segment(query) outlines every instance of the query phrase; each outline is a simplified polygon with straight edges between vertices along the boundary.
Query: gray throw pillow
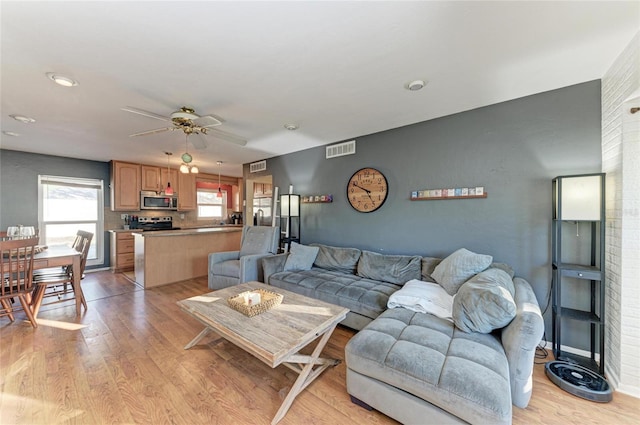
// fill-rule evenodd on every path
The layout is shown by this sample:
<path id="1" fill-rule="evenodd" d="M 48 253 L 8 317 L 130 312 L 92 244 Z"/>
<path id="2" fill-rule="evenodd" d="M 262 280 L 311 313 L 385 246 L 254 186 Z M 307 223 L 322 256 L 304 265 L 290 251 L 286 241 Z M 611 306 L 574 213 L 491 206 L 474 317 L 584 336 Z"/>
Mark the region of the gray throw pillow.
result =
<path id="1" fill-rule="evenodd" d="M 319 249 L 318 247 L 305 246 L 294 242 L 291 245 L 289 254 L 285 262 L 284 269 L 285 271 L 298 270 L 310 270 L 318 253 Z"/>
<path id="2" fill-rule="evenodd" d="M 462 284 L 473 276 L 489 267 L 493 259 L 490 255 L 477 254 L 463 248 L 461 248 L 450 255 L 438 264 L 431 275 L 450 295 L 455 295 Z"/>
<path id="3" fill-rule="evenodd" d="M 318 254 L 314 262 L 314 266 L 328 270 L 352 274 L 356 273 L 357 264 L 361 254 L 360 250 L 356 248 L 350 248 L 336 247 L 313 243 L 308 246 L 315 246 L 319 248 Z"/>
<path id="4" fill-rule="evenodd" d="M 491 268 L 473 277 L 463 284 L 455 296 L 453 303 L 453 319 L 456 326 L 465 332 L 489 333 L 496 329 L 502 328 L 509 324 L 516 314 L 516 305 L 514 300 L 515 288 L 512 280 L 505 271 L 495 268 Z"/>
<path id="5" fill-rule="evenodd" d="M 421 271 L 421 256 L 387 255 L 367 251 L 363 251 L 358 263 L 357 270 L 358 275 L 365 278 L 402 285 L 410 280 L 414 279 L 419 280 Z"/>

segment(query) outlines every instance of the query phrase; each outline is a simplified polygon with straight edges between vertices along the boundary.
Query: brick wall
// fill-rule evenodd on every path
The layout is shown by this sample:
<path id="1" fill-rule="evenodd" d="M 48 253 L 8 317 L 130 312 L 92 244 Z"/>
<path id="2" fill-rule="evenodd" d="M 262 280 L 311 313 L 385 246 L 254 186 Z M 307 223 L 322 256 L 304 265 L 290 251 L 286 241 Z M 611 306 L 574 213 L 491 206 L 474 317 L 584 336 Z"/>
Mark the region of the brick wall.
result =
<path id="1" fill-rule="evenodd" d="M 606 204 L 607 225 L 606 230 L 606 295 L 605 374 L 612 385 L 618 390 L 640 397 L 640 366 L 636 356 L 640 351 L 640 170 L 637 163 L 640 156 L 640 112 L 632 115 L 629 111 L 631 105 L 640 107 L 640 98 L 634 104 L 628 100 L 640 94 L 640 31 L 629 44 L 612 65 L 602 80 L 602 162 L 603 172 L 607 173 Z"/>

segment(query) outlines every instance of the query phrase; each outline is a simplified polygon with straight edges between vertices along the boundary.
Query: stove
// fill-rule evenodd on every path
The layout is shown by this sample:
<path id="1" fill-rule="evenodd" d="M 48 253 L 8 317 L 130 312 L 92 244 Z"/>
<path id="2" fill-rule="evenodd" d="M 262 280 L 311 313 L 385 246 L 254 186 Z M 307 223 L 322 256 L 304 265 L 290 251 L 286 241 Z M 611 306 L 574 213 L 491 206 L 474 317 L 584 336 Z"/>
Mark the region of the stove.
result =
<path id="1" fill-rule="evenodd" d="M 137 228 L 146 231 L 174 230 L 178 229 L 173 227 L 172 220 L 172 216 L 165 216 L 161 217 L 138 217 Z"/>

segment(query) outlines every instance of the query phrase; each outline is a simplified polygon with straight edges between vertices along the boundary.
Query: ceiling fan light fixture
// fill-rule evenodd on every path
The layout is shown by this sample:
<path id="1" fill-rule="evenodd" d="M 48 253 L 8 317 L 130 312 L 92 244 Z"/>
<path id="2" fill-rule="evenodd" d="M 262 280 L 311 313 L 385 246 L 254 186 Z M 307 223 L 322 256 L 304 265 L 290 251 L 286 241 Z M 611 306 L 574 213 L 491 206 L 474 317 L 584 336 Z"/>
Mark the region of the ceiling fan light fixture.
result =
<path id="1" fill-rule="evenodd" d="M 194 165 L 190 167 L 190 171 L 192 174 L 196 174 L 199 173 L 199 170 L 197 166 Z"/>
<path id="2" fill-rule="evenodd" d="M 188 165 L 183 163 L 180 167 L 180 172 L 184 174 L 186 174 L 190 172 L 189 167 Z"/>
<path id="3" fill-rule="evenodd" d="M 66 87 L 70 87 L 77 86 L 78 82 L 68 77 L 54 73 L 50 73 L 52 72 L 46 74 L 49 79 L 53 81 L 57 84 Z"/>

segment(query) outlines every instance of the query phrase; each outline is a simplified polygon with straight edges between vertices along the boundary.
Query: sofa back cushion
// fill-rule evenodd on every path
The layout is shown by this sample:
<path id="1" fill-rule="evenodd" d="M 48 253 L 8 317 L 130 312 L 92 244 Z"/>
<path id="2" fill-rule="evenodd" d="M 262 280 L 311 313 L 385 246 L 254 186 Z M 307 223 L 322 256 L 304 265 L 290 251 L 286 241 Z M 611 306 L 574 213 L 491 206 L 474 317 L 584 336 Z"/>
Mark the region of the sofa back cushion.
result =
<path id="1" fill-rule="evenodd" d="M 392 255 L 386 255 L 367 251 L 363 251 L 357 266 L 357 274 L 362 277 L 374 280 L 382 281 L 402 285 L 412 279 L 420 280 L 421 272 L 421 263 L 422 257 L 418 256 Z"/>
<path id="2" fill-rule="evenodd" d="M 319 251 L 314 261 L 314 266 L 328 270 L 352 274 L 356 273 L 357 264 L 361 254 L 360 250 L 356 248 L 346 248 L 329 246 L 320 244 L 313 243 L 308 246 L 315 246 L 319 248 Z"/>
<path id="3" fill-rule="evenodd" d="M 421 280 L 426 282 L 430 282 L 437 283 L 437 281 L 431 276 L 435 268 L 442 260 L 441 258 L 431 257 L 423 257 L 421 263 Z"/>

